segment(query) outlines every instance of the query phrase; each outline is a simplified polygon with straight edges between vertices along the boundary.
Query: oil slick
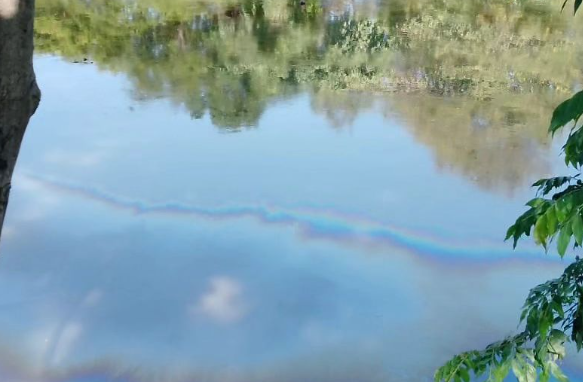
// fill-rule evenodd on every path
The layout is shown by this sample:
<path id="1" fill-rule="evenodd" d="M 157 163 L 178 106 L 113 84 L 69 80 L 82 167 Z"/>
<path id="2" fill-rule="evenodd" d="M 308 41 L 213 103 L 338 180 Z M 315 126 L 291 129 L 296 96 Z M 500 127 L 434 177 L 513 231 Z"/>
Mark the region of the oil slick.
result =
<path id="1" fill-rule="evenodd" d="M 513 259 L 521 259 L 531 261 L 556 262 L 561 260 L 554 256 L 545 256 L 540 249 L 525 245 L 513 252 L 510 243 L 481 241 L 477 242 L 454 240 L 433 234 L 405 229 L 397 226 L 339 212 L 313 208 L 309 209 L 286 209 L 273 206 L 256 206 L 200 207 L 174 202 L 151 204 L 114 195 L 99 189 L 29 173 L 21 175 L 23 182 L 32 183 L 37 186 L 72 195 L 106 205 L 114 209 L 140 215 L 187 217 L 210 219 L 230 219 L 253 218 L 265 224 L 288 227 L 299 230 L 303 237 L 337 242 L 342 245 L 353 245 L 391 250 L 400 249 L 419 257 L 441 261 L 465 261 L 485 263 Z"/>

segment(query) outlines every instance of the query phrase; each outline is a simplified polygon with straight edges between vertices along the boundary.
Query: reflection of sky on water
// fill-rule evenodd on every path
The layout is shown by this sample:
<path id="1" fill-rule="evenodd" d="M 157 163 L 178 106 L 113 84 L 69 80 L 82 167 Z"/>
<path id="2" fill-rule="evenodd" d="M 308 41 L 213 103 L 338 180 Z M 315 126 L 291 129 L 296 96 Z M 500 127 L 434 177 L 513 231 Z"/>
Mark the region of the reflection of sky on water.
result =
<path id="1" fill-rule="evenodd" d="M 222 134 L 205 119 L 194 121 L 162 101 L 139 104 L 129 98 L 125 78 L 97 72 L 93 67 L 66 64 L 52 58 L 37 59 L 37 69 L 44 92 L 43 105 L 30 127 L 18 166 L 0 259 L 0 378 L 13 381 L 276 381 L 428 381 L 435 367 L 453 353 L 499 338 L 515 329 L 518 309 L 530 286 L 560 273 L 564 264 L 525 251 L 534 261 L 496 242 L 528 196 L 527 191 L 511 199 L 483 192 L 463 179 L 436 171 L 428 151 L 416 143 L 399 125 L 372 112 L 359 116 L 348 130 L 329 129 L 326 120 L 311 113 L 307 96 L 271 106 L 257 128 L 237 134 Z M 235 206 L 253 206 L 294 216 L 281 225 L 249 214 L 217 217 L 181 211 L 154 213 L 123 207 L 127 201 L 145 206 L 191 206 L 211 212 Z M 378 245 L 374 238 L 363 243 L 346 233 L 372 226 L 405 233 L 407 246 Z M 490 244 L 497 255 L 490 258 L 473 247 Z M 306 232 L 306 220 L 317 232 Z M 336 235 L 316 234 L 328 230 Z"/>

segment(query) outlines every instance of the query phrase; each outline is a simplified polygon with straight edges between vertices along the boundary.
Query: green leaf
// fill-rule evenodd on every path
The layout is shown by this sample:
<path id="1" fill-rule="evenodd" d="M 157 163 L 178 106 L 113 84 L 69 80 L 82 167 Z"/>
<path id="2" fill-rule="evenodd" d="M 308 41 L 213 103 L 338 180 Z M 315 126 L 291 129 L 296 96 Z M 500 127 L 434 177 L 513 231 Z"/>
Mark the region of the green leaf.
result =
<path id="1" fill-rule="evenodd" d="M 573 318 L 572 327 L 572 333 L 571 337 L 572 341 L 576 344 L 578 348 L 581 348 L 583 341 L 583 294 L 581 294 L 581 287 L 578 286 L 577 289 L 579 294 L 579 299 L 577 307 Z"/>
<path id="2" fill-rule="evenodd" d="M 536 369 L 532 364 L 526 363 L 526 368 L 527 382 L 536 382 L 537 378 L 537 374 Z"/>
<path id="3" fill-rule="evenodd" d="M 506 378 L 510 371 L 511 366 L 511 362 L 509 361 L 505 361 L 498 365 L 491 365 L 490 367 L 492 368 L 491 373 L 493 380 L 492 382 L 501 382 Z"/>
<path id="4" fill-rule="evenodd" d="M 526 380 L 526 374 L 524 369 L 523 368 L 519 358 L 517 358 L 512 361 L 512 369 L 514 374 L 518 380 L 520 382 L 525 382 Z"/>
<path id="5" fill-rule="evenodd" d="M 570 122 L 578 119 L 583 113 L 583 91 L 580 91 L 571 98 L 567 100 L 562 103 L 554 110 L 549 128 L 549 132 L 553 134 L 561 128 Z M 581 0 L 577 0 L 580 4 Z"/>
<path id="6" fill-rule="evenodd" d="M 564 9 L 568 1 L 569 0 L 565 0 L 561 8 L 561 11 Z"/>
<path id="7" fill-rule="evenodd" d="M 534 233 L 534 238 L 536 243 L 538 244 L 542 244 L 546 250 L 546 240 L 548 236 L 548 226 L 547 221 L 546 214 L 545 214 L 538 219 L 535 226 Z"/>
<path id="8" fill-rule="evenodd" d="M 464 382 L 470 382 L 470 376 L 466 368 L 460 368 L 459 371 L 459 373 L 461 377 Z"/>
<path id="9" fill-rule="evenodd" d="M 524 309 L 521 314 L 519 321 L 521 324 L 524 321 L 527 316 L 529 311 L 526 309 Z"/>
<path id="10" fill-rule="evenodd" d="M 583 130 L 577 129 L 570 133 L 563 147 L 563 151 L 565 155 L 565 163 L 574 167 L 577 168 L 583 163 L 583 158 L 581 157 L 583 152 Z"/>
<path id="11" fill-rule="evenodd" d="M 581 4 L 583 0 L 575 0 L 574 9 L 574 13 L 575 15 L 577 11 Z"/>
<path id="12" fill-rule="evenodd" d="M 561 257 L 564 257 L 567 248 L 570 242 L 571 237 L 572 233 L 570 225 L 565 225 L 560 231 L 558 238 L 557 245 L 557 249 Z"/>
<path id="13" fill-rule="evenodd" d="M 558 221 L 556 211 L 556 206 L 553 206 L 549 208 L 545 214 L 546 217 L 548 234 L 549 236 L 553 236 L 556 232 L 558 224 Z"/>
<path id="14" fill-rule="evenodd" d="M 550 376 L 549 372 L 545 369 L 546 370 L 542 370 L 540 376 L 540 382 L 550 382 Z"/>
<path id="15" fill-rule="evenodd" d="M 544 204 L 547 201 L 543 198 L 534 198 L 532 199 L 526 203 L 526 205 L 533 208 L 537 208 Z"/>
<path id="16" fill-rule="evenodd" d="M 566 334 L 559 330 L 555 329 L 550 332 L 548 341 L 549 347 L 548 351 L 552 353 L 559 359 L 563 359 L 566 354 L 564 343 L 568 340 Z"/>
<path id="17" fill-rule="evenodd" d="M 541 206 L 548 206 L 549 202 L 542 199 L 538 198 L 530 201 L 529 203 L 537 206 L 529 209 L 516 220 L 515 224 L 510 227 L 507 232 L 506 239 L 513 238 L 513 247 L 516 247 L 518 240 L 524 235 L 529 236 L 532 228 L 535 225 L 537 217 L 537 211 L 543 207 Z"/>
<path id="18" fill-rule="evenodd" d="M 548 305 L 549 304 L 544 303 L 542 307 L 542 312 L 540 312 L 539 316 L 538 329 L 537 327 L 539 337 L 544 340 L 553 323 L 553 319 L 552 312 Z"/>
<path id="19" fill-rule="evenodd" d="M 552 301 L 551 303 L 551 307 L 555 310 L 561 319 L 563 319 L 565 315 L 563 308 L 561 303 L 557 301 Z"/>
<path id="20" fill-rule="evenodd" d="M 569 213 L 567 206 L 567 205 L 563 200 L 559 200 L 555 205 L 556 214 L 558 222 L 562 223 L 563 222 L 565 221 Z"/>
<path id="21" fill-rule="evenodd" d="M 536 370 L 534 366 L 528 363 L 521 357 L 516 357 L 512 362 L 512 369 L 519 382 L 535 382 L 537 377 Z"/>
<path id="22" fill-rule="evenodd" d="M 575 240 L 579 246 L 582 246 L 583 242 L 583 219 L 579 213 L 577 213 L 573 216 L 572 221 L 572 229 Z"/>
<path id="23" fill-rule="evenodd" d="M 540 179 L 531 186 L 537 187 L 537 194 L 543 195 L 547 195 L 551 191 L 554 189 L 561 188 L 566 184 L 571 182 L 577 176 L 571 177 L 573 176 L 561 176 L 557 177 Z"/>
<path id="24" fill-rule="evenodd" d="M 539 313 L 539 311 L 535 309 L 531 309 L 527 317 L 526 326 L 527 331 L 528 331 L 531 337 L 534 337 L 538 331 Z"/>

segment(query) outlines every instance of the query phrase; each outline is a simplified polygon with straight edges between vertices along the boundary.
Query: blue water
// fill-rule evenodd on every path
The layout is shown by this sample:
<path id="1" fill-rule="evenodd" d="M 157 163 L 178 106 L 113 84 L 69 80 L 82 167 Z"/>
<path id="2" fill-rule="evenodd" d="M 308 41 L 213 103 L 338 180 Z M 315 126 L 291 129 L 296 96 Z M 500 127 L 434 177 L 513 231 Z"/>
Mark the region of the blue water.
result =
<path id="1" fill-rule="evenodd" d="M 311 92 L 270 104 L 256 127 L 229 134 L 213 126 L 208 116 L 197 121 L 166 99 L 141 101 L 132 96 L 130 82 L 122 75 L 100 71 L 94 66 L 67 63 L 56 57 L 40 57 L 35 62 L 44 101 L 28 130 L 16 173 L 0 256 L 0 378 L 11 381 L 108 382 L 185 381 L 429 381 L 436 367 L 457 352 L 483 346 L 516 330 L 519 309 L 530 287 L 560 273 L 566 264 L 526 243 L 515 251 L 502 240 L 506 228 L 532 193 L 525 182 L 510 194 L 482 187 L 472 179 L 438 166 L 432 148 L 417 141 L 397 109 L 387 111 L 391 101 L 383 99 L 340 130 L 313 108 Z M 580 359 L 571 358 L 565 364 L 572 376 L 583 375 Z M 554 164 L 557 153 L 554 146 L 537 153 Z"/>

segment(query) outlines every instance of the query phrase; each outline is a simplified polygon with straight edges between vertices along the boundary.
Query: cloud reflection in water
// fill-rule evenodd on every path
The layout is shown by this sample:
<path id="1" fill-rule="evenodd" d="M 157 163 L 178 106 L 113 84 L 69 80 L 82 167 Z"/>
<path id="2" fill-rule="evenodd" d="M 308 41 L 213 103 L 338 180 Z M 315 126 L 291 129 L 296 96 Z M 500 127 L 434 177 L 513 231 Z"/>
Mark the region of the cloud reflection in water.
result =
<path id="1" fill-rule="evenodd" d="M 211 278 L 209 282 L 209 290 L 202 295 L 197 303 L 193 305 L 189 309 L 191 316 L 196 317 L 201 314 L 219 322 L 228 324 L 236 322 L 244 317 L 247 309 L 242 299 L 243 289 L 239 282 L 229 277 L 223 276 L 217 276 Z"/>

